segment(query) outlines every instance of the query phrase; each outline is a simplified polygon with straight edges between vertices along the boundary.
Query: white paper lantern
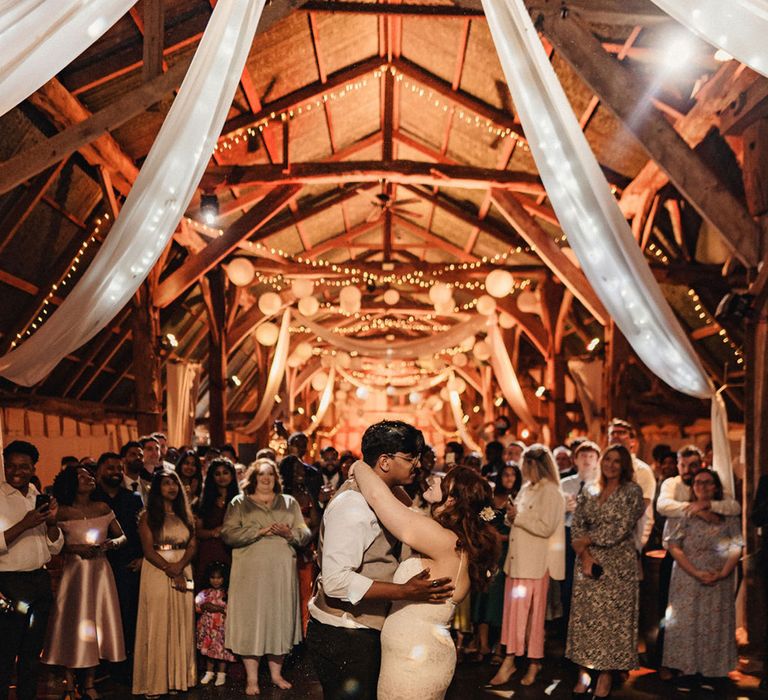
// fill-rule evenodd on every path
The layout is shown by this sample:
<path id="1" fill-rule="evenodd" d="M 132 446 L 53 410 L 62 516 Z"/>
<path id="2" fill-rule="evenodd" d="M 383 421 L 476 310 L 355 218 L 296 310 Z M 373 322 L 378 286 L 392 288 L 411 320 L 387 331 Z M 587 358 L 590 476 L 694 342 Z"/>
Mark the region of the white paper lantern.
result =
<path id="1" fill-rule="evenodd" d="M 504 329 L 510 329 L 514 327 L 515 323 L 515 319 L 509 314 L 503 311 L 499 316 L 498 322 L 500 327 Z"/>
<path id="2" fill-rule="evenodd" d="M 514 280 L 512 274 L 505 270 L 497 269 L 490 272 L 487 276 L 485 282 L 486 289 L 491 296 L 498 298 L 502 298 L 510 294 L 514 287 Z"/>
<path id="3" fill-rule="evenodd" d="M 314 281 L 307 278 L 297 278 L 291 281 L 291 290 L 295 297 L 300 300 L 311 296 L 314 289 Z"/>
<path id="4" fill-rule="evenodd" d="M 298 304 L 298 309 L 301 314 L 306 317 L 312 317 L 319 311 L 319 301 L 314 296 L 305 296 L 307 297 L 300 298 Z"/>
<path id="5" fill-rule="evenodd" d="M 477 303 L 477 311 L 482 315 L 488 316 L 494 313 L 496 308 L 496 302 L 491 296 L 487 295 L 483 295 L 478 298 Z"/>
<path id="6" fill-rule="evenodd" d="M 319 372 L 312 376 L 311 385 L 314 390 L 318 391 L 322 391 L 325 387 L 327 383 L 329 378 L 327 373 L 323 372 Z"/>
<path id="7" fill-rule="evenodd" d="M 304 361 L 312 357 L 313 353 L 313 347 L 308 341 L 303 341 L 296 346 L 294 353 Z"/>
<path id="8" fill-rule="evenodd" d="M 351 366 L 352 360 L 348 353 L 344 352 L 338 352 L 336 356 L 336 361 L 339 366 L 345 369 L 347 369 Z"/>
<path id="9" fill-rule="evenodd" d="M 450 400 L 450 395 L 449 391 L 447 387 L 443 387 L 441 390 L 439 395 L 442 400 L 446 402 Z"/>
<path id="10" fill-rule="evenodd" d="M 280 296 L 274 292 L 266 292 L 260 296 L 258 303 L 258 307 L 261 312 L 267 316 L 272 316 L 279 312 L 282 304 Z"/>
<path id="11" fill-rule="evenodd" d="M 457 367 L 462 368 L 460 367 L 465 367 L 468 363 L 468 358 L 465 353 L 461 352 L 453 356 L 452 360 L 452 364 Z"/>
<path id="12" fill-rule="evenodd" d="M 369 393 L 366 387 L 358 387 L 355 392 L 356 397 L 360 400 L 365 400 L 368 396 Z"/>
<path id="13" fill-rule="evenodd" d="M 437 283 L 429 288 L 429 299 L 434 305 L 451 303 L 453 306 L 453 291 L 451 287 L 444 283 Z"/>
<path id="14" fill-rule="evenodd" d="M 414 405 L 418 404 L 421 400 L 421 394 L 418 392 L 414 391 L 409 393 L 408 397 L 409 401 L 412 405 Z"/>
<path id="15" fill-rule="evenodd" d="M 257 327 L 255 334 L 256 340 L 262 345 L 267 347 L 272 346 L 277 342 L 279 334 L 279 327 L 273 323 L 264 323 Z"/>
<path id="16" fill-rule="evenodd" d="M 342 287 L 339 296 L 339 304 L 342 310 L 351 314 L 360 311 L 362 294 L 359 288 L 352 286 Z"/>
<path id="17" fill-rule="evenodd" d="M 527 313 L 540 314 L 541 309 L 540 304 L 536 296 L 533 292 L 527 290 L 518 295 L 517 302 L 518 307 L 522 312 Z"/>
<path id="18" fill-rule="evenodd" d="M 454 390 L 458 393 L 461 394 L 465 391 L 467 386 L 465 381 L 460 377 L 456 377 L 450 387 L 450 390 Z"/>
<path id="19" fill-rule="evenodd" d="M 438 412 L 442 410 L 444 404 L 442 400 L 440 398 L 436 397 L 435 396 L 436 400 L 433 403 L 431 408 L 434 412 Z"/>
<path id="20" fill-rule="evenodd" d="M 473 334 L 461 342 L 460 349 L 464 352 L 470 352 L 474 346 L 476 341 L 476 338 Z"/>
<path id="21" fill-rule="evenodd" d="M 288 367 L 293 368 L 297 368 L 301 366 L 305 361 L 305 359 L 298 355 L 294 352 L 287 358 L 286 363 Z"/>
<path id="22" fill-rule="evenodd" d="M 326 368 L 330 368 L 333 364 L 333 358 L 329 355 L 322 355 L 320 359 L 320 363 L 322 367 Z"/>
<path id="23" fill-rule="evenodd" d="M 232 283 L 237 286 L 248 286 L 253 280 L 255 276 L 255 272 L 252 262 L 246 258 L 240 257 L 234 259 L 227 265 L 225 269 L 227 276 Z"/>
<path id="24" fill-rule="evenodd" d="M 491 355 L 491 349 L 489 343 L 484 340 L 476 343 L 473 349 L 473 354 L 476 359 L 480 361 L 485 361 L 489 359 Z"/>
<path id="25" fill-rule="evenodd" d="M 394 289 L 388 289 L 384 294 L 383 299 L 386 304 L 392 306 L 396 305 L 399 301 L 400 295 L 398 291 Z"/>

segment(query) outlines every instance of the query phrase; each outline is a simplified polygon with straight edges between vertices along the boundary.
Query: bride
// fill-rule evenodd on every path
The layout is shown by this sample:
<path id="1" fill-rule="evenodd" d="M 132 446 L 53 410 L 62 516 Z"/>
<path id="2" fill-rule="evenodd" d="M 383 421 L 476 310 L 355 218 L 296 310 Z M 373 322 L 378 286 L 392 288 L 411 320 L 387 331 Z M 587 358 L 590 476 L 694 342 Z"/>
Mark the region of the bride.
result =
<path id="1" fill-rule="evenodd" d="M 453 598 L 441 604 L 395 601 L 386 619 L 381 634 L 382 654 L 377 696 L 378 700 L 440 700 L 444 697 L 455 671 L 456 651 L 449 630 L 455 607 L 469 594 L 470 589 L 482 590 L 488 586 L 497 567 L 499 555 L 497 539 L 488 521 L 493 519 L 490 486 L 479 474 L 465 467 L 457 467 L 448 473 L 441 484 L 433 482 L 431 490 L 436 497 L 431 518 L 402 504 L 365 462 L 357 461 L 352 472 L 362 494 L 384 527 L 413 550 L 412 556 L 402 560 L 394 576 L 393 583 L 403 583 L 426 568 L 434 578 L 451 577 L 455 587 Z"/>

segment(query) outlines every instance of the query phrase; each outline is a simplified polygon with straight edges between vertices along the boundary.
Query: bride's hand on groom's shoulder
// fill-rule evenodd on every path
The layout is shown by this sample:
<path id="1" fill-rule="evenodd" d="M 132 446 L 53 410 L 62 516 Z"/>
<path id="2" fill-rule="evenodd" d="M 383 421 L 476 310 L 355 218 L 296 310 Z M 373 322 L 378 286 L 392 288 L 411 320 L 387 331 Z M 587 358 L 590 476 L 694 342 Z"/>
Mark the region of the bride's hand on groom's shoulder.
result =
<path id="1" fill-rule="evenodd" d="M 452 596 L 454 589 L 452 581 L 449 577 L 434 579 L 429 579 L 429 569 L 425 569 L 403 584 L 404 599 L 421 602 L 437 603 L 441 603 L 448 599 Z"/>
<path id="2" fill-rule="evenodd" d="M 348 473 L 348 479 L 354 479 L 356 468 L 358 465 L 362 465 L 363 467 L 367 466 L 365 462 L 361 460 L 356 460 L 350 467 Z"/>

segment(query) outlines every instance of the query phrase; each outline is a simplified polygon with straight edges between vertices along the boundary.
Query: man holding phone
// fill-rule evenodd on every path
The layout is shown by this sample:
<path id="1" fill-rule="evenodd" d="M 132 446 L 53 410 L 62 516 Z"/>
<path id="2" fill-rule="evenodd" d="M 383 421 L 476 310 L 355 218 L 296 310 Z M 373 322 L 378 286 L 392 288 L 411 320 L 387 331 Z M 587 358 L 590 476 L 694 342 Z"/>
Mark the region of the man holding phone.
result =
<path id="1" fill-rule="evenodd" d="M 0 611 L 0 700 L 6 700 L 16 664 L 16 697 L 20 700 L 31 700 L 36 697 L 40 657 L 52 601 L 50 578 L 45 567 L 52 555 L 60 552 L 64 543 L 63 535 L 56 523 L 57 505 L 55 499 L 40 494 L 31 482 L 39 456 L 37 448 L 29 442 L 13 441 L 3 451 L 5 482 L 0 485 L 0 591 L 3 601 Z"/>

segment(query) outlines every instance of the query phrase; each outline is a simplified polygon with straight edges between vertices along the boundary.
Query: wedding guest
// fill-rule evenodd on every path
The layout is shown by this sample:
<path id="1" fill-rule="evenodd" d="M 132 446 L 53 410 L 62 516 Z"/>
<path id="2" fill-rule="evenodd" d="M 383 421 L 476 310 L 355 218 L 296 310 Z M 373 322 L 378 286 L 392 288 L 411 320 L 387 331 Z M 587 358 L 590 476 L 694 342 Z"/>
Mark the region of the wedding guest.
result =
<path id="1" fill-rule="evenodd" d="M 164 462 L 162 456 L 162 449 L 159 441 L 155 436 L 150 435 L 140 437 L 138 441 L 142 448 L 144 460 L 144 466 L 149 475 L 152 475 L 156 469 L 164 467 Z M 169 470 L 174 470 L 174 465 L 168 465 Z"/>
<path id="2" fill-rule="evenodd" d="M 189 449 L 181 453 L 175 466 L 175 470 L 184 486 L 189 504 L 193 511 L 195 511 L 199 500 L 203 485 L 202 462 L 194 450 Z"/>
<path id="3" fill-rule="evenodd" d="M 485 447 L 485 456 L 486 462 L 482 467 L 481 471 L 482 475 L 493 481 L 503 468 L 505 464 L 503 458 L 504 446 L 501 442 L 495 441 L 489 441 Z"/>
<path id="4" fill-rule="evenodd" d="M 486 591 L 476 593 L 473 598 L 472 620 L 476 627 L 478 638 L 478 661 L 490 654 L 500 635 L 503 619 L 505 577 L 504 566 L 508 549 L 510 527 L 505 523 L 506 505 L 514 501 L 522 486 L 522 475 L 517 465 L 509 464 L 503 466 L 499 472 L 493 475 L 493 502 L 494 518 L 491 524 L 497 533 L 501 548 L 498 570 Z M 496 666 L 502 661 L 501 657 L 497 654 L 492 661 Z"/>
<path id="5" fill-rule="evenodd" d="M 234 549 L 228 613 L 225 633 L 229 649 L 243 658 L 247 676 L 246 696 L 259 695 L 258 670 L 260 657 L 267 655 L 272 682 L 283 690 L 292 686 L 282 675 L 283 658 L 302 638 L 296 556 L 296 548 L 304 545 L 311 536 L 296 498 L 283 494 L 275 462 L 260 459 L 250 467 L 244 480 L 244 493 L 235 497 L 228 507 L 221 533 L 223 541 Z"/>
<path id="6" fill-rule="evenodd" d="M 637 524 L 645 509 L 641 487 L 633 481 L 634 470 L 631 453 L 623 445 L 612 445 L 601 454 L 599 480 L 584 489 L 578 499 L 572 522 L 572 545 L 579 559 L 575 572 L 566 650 L 566 656 L 581 667 L 573 692 L 575 697 L 586 697 L 591 681 L 587 668 L 599 672 L 594 691 L 594 698 L 607 697 L 611 692 L 612 671 L 629 670 L 637 667 L 638 611 L 638 566 L 634 535 Z"/>
<path id="7" fill-rule="evenodd" d="M 503 456 L 503 460 L 507 463 L 512 462 L 519 465 L 522 461 L 522 456 L 527 446 L 521 441 L 510 441 L 505 447 Z"/>
<path id="8" fill-rule="evenodd" d="M 199 616 L 197 624 L 197 647 L 201 655 L 206 658 L 206 671 L 200 681 L 202 685 L 207 685 L 214 677 L 214 666 L 216 669 L 214 686 L 222 686 L 226 684 L 227 663 L 236 661 L 235 657 L 226 649 L 225 628 L 227 604 L 228 567 L 220 562 L 213 562 L 206 569 L 206 585 L 195 597 L 195 609 Z"/>
<path id="9" fill-rule="evenodd" d="M 60 552 L 64 544 L 64 537 L 57 523 L 58 506 L 55 498 L 44 497 L 31 482 L 39 456 L 37 448 L 29 442 L 14 440 L 3 449 L 5 482 L 0 484 L 0 700 L 6 700 L 15 670 L 16 680 L 16 699 L 21 700 L 32 700 L 37 697 L 40 656 L 53 599 L 50 578 L 45 566 L 55 554 Z"/>
<path id="10" fill-rule="evenodd" d="M 348 474 L 351 467 L 358 458 L 355 454 L 347 450 L 340 454 L 339 461 L 340 470 L 342 477 L 342 482 L 348 478 Z"/>
<path id="11" fill-rule="evenodd" d="M 117 663 L 126 659 L 119 601 L 111 568 L 105 556 L 105 552 L 120 548 L 126 539 L 113 511 L 104 503 L 93 499 L 96 483 L 89 470 L 82 466 L 70 466 L 57 475 L 52 489 L 59 505 L 57 520 L 65 538 L 63 572 L 53 608 L 42 659 L 44 663 L 64 667 L 67 686 L 64 699 L 75 700 L 75 670 L 82 670 L 81 697 L 95 700 L 100 697 L 94 687 L 95 671 L 101 660 Z"/>
<path id="12" fill-rule="evenodd" d="M 146 475 L 144 463 L 143 449 L 138 441 L 129 441 L 122 446 L 119 453 L 124 465 L 124 471 L 123 484 L 125 488 L 139 495 L 144 505 L 148 489 L 148 482 L 141 476 Z"/>
<path id="13" fill-rule="evenodd" d="M 331 446 L 326 446 L 320 452 L 320 474 L 322 478 L 322 485 L 319 492 L 318 499 L 320 507 L 323 508 L 336 492 L 343 482 L 343 478 L 339 468 L 339 454 L 335 447 Z"/>
<path id="14" fill-rule="evenodd" d="M 559 473 L 561 480 L 574 475 L 575 471 L 571 450 L 562 444 L 554 449 L 553 454 Z"/>
<path id="15" fill-rule="evenodd" d="M 508 551 L 504 568 L 506 575 L 501 641 L 507 650 L 504 659 L 490 685 L 504 685 L 516 671 L 515 657 L 527 654 L 530 662 L 521 683 L 526 686 L 533 685 L 541 668 L 544 655 L 544 631 L 549 579 L 562 580 L 564 576 L 564 532 L 563 525 L 565 506 L 558 471 L 551 453 L 544 445 L 532 445 L 523 453 L 522 474 L 524 483 L 514 502 L 506 505 L 507 521 L 511 526 Z"/>
<path id="16" fill-rule="evenodd" d="M 191 563 L 196 547 L 193 520 L 184 489 L 177 474 L 173 471 L 161 469 L 154 473 L 147 501 L 147 506 L 139 521 L 139 530 L 144 556 L 141 572 L 140 592 L 133 674 L 132 694 L 143 694 L 149 698 L 156 698 L 171 691 L 183 692 L 196 684 L 194 602 Z"/>
<path id="17" fill-rule="evenodd" d="M 281 474 L 286 475 L 283 479 L 283 493 L 294 497 L 299 505 L 306 525 L 311 532 L 311 536 L 304 546 L 297 548 L 297 569 L 299 584 L 300 605 L 302 621 L 302 630 L 305 635 L 309 618 L 308 604 L 312 594 L 314 580 L 317 574 L 315 547 L 321 518 L 320 511 L 306 488 L 305 479 L 306 468 L 303 462 L 293 455 L 289 455 L 281 461 L 279 470 Z"/>
<path id="18" fill-rule="evenodd" d="M 462 463 L 464 458 L 464 447 L 461 443 L 454 441 L 450 441 L 445 444 L 444 465 L 444 471 L 447 472 L 455 466 Z"/>
<path id="19" fill-rule="evenodd" d="M 97 463 L 97 485 L 92 496 L 94 500 L 103 502 L 112 510 L 126 538 L 125 544 L 119 548 L 107 550 L 106 555 L 112 569 L 118 597 L 123 628 L 124 642 L 127 660 L 112 669 L 111 674 L 116 681 L 130 686 L 130 681 L 138 608 L 140 573 L 143 556 L 141 542 L 138 532 L 138 522 L 143 506 L 140 495 L 124 487 L 123 462 L 118 454 L 107 452 L 100 456 Z"/>
<path id="20" fill-rule="evenodd" d="M 665 530 L 664 542 L 675 561 L 672 574 L 664 627 L 665 635 L 663 666 L 679 670 L 686 676 L 700 674 L 705 677 L 724 679 L 735 667 L 738 660 L 735 639 L 735 597 L 736 584 L 735 569 L 740 559 L 743 545 L 740 519 L 736 516 L 716 516 L 718 520 L 712 522 L 693 517 L 670 519 Z M 695 476 L 692 483 L 692 502 L 708 506 L 723 499 L 723 489 L 718 474 L 712 470 L 702 468 Z"/>
<path id="21" fill-rule="evenodd" d="M 229 459 L 217 458 L 211 464 L 206 475 L 196 519 L 196 535 L 198 547 L 195 559 L 195 580 L 199 589 L 206 580 L 206 572 L 211 563 L 220 562 L 228 566 L 231 564 L 231 549 L 222 541 L 221 533 L 227 506 L 239 492 L 239 488 L 234 465 Z"/>
<path id="22" fill-rule="evenodd" d="M 566 497 L 565 532 L 565 577 L 561 587 L 563 616 L 566 626 L 569 617 L 576 555 L 571 545 L 571 525 L 578 498 L 585 488 L 597 481 L 600 473 L 599 461 L 600 455 L 600 449 L 596 443 L 584 440 L 574 449 L 573 458 L 578 473 L 561 480 L 561 489 Z"/>

